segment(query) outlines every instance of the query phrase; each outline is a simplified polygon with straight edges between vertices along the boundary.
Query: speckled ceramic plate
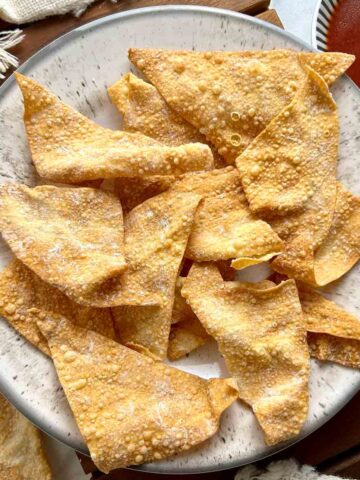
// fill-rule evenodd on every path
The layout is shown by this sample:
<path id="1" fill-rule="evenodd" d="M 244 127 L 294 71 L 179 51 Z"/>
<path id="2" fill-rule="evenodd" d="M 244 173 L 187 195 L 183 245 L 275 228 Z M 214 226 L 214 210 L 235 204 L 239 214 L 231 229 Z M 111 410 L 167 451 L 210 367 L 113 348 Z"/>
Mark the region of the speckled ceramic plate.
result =
<path id="1" fill-rule="evenodd" d="M 120 128 L 119 116 L 108 100 L 106 88 L 131 68 L 127 58 L 127 48 L 132 47 L 158 47 L 209 50 L 267 49 L 278 48 L 309 49 L 303 43 L 277 28 L 253 18 L 223 10 L 193 7 L 165 7 L 137 10 L 113 15 L 88 24 L 63 36 L 39 52 L 20 68 L 21 73 L 32 76 L 50 88 L 64 100 L 89 117 L 107 127 Z M 0 318 L 0 389 L 26 416 L 46 432 L 81 452 L 87 452 L 57 378 L 52 362 L 26 342 L 4 320 Z M 262 433 L 250 409 L 237 402 L 223 416 L 219 433 L 194 451 L 167 461 L 144 465 L 139 468 L 150 472 L 185 473 L 202 472 L 228 468 L 252 462 L 283 448 L 289 444 L 269 448 L 264 443 Z M 37 180 L 31 164 L 22 118 L 22 97 L 12 77 L 0 89 L 0 182 L 14 180 L 34 184 Z M 299 439 L 319 427 L 338 411 L 360 388 L 360 372 L 331 364 L 312 361 L 310 385 L 310 410 L 307 422 Z M 342 78 L 333 89 L 339 109 L 341 130 L 339 178 L 354 193 L 359 195 L 360 151 L 360 94 L 347 78 Z M 204 377 L 226 375 L 225 367 L 214 344 L 208 344 L 185 359 L 174 363 L 177 367 Z M 357 266 L 339 283 L 329 290 L 330 297 L 354 314 L 359 313 L 359 298 L 360 270 Z M 10 254 L 3 243 L 0 248 L 1 263 L 5 264 Z"/>

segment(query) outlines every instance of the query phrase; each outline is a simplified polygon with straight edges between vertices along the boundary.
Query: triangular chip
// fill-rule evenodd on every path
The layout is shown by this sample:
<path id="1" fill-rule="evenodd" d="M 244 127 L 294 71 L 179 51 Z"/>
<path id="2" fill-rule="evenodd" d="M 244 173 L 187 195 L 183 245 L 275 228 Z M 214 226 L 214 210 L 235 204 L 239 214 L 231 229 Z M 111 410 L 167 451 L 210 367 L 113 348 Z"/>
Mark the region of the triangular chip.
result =
<path id="1" fill-rule="evenodd" d="M 133 346 L 137 345 L 148 350 L 159 358 L 166 358 L 174 298 L 175 284 L 193 222 L 196 209 L 201 197 L 190 193 L 179 193 L 169 191 L 148 200 L 131 211 L 125 219 L 125 237 L 129 252 L 129 269 L 123 276 L 123 287 L 132 290 L 141 288 L 150 290 L 162 296 L 162 305 L 157 307 L 140 307 L 124 306 L 113 309 L 116 330 L 121 343 Z"/>
<path id="2" fill-rule="evenodd" d="M 308 340 L 311 355 L 320 360 L 326 360 L 342 364 L 349 367 L 360 368 L 360 320 L 348 313 L 333 302 L 327 299 L 320 294 L 312 290 L 308 289 L 300 288 L 299 292 L 303 313 L 305 325 L 308 332 Z"/>
<path id="3" fill-rule="evenodd" d="M 27 480 L 31 479 L 42 480 L 52 480 L 53 478 L 45 453 L 43 446 L 40 432 L 0 394 L 0 480 Z"/>
<path id="4" fill-rule="evenodd" d="M 79 303 L 82 296 L 90 292 L 96 287 L 123 272 L 126 267 L 124 254 L 123 221 L 121 205 L 119 201 L 114 195 L 97 189 L 47 186 L 39 186 L 32 189 L 24 185 L 16 184 L 6 184 L 0 188 L 0 229 L 3 237 L 18 258 L 45 281 L 58 288 Z"/>
<path id="5" fill-rule="evenodd" d="M 110 338 L 115 338 L 115 334 L 110 309 L 85 307 L 74 302 L 59 290 L 44 281 L 19 261 L 13 259 L 0 275 L 0 314 L 22 335 L 45 354 L 50 355 L 47 343 L 37 327 L 37 321 L 45 317 L 48 312 L 65 317 L 77 325 L 97 332 Z"/>
<path id="6" fill-rule="evenodd" d="M 39 175 L 53 181 L 68 183 L 74 183 L 101 178 L 114 178 L 122 176 L 130 177 L 169 174 L 178 174 L 194 170 L 205 170 L 213 167 L 213 160 L 211 152 L 208 146 L 201 144 L 192 144 L 175 147 L 168 147 L 146 136 L 107 129 L 97 125 L 59 100 L 58 98 L 32 79 L 16 74 L 16 78 L 23 93 L 25 110 L 24 119 L 33 160 Z"/>
<path id="7" fill-rule="evenodd" d="M 194 264 L 186 280 L 182 293 L 208 333 L 216 339 L 230 374 L 236 378 L 239 389 L 239 397 L 251 406 L 265 434 L 265 440 L 270 445 L 287 440 L 298 434 L 307 416 L 308 398 L 309 356 L 301 308 L 295 283 L 292 279 L 270 288 L 262 289 L 252 288 L 239 282 L 224 282 L 215 266 L 207 264 Z"/>
<path id="8" fill-rule="evenodd" d="M 171 191 L 199 193 L 203 199 L 196 214 L 193 229 L 187 247 L 185 255 L 188 258 L 198 262 L 234 259 L 232 265 L 235 269 L 240 269 L 250 265 L 260 263 L 271 258 L 282 250 L 282 242 L 278 236 L 267 223 L 256 218 L 250 211 L 246 200 L 244 196 L 237 171 L 231 167 L 214 170 L 210 172 L 185 175 L 171 186 Z"/>
<path id="9" fill-rule="evenodd" d="M 177 146 L 188 143 L 197 142 L 206 143 L 205 137 L 194 127 L 172 110 L 168 106 L 155 87 L 145 82 L 129 72 L 108 89 L 110 98 L 123 116 L 123 129 L 128 132 L 141 133 L 169 146 Z M 124 211 L 127 212 L 147 199 L 151 197 L 166 191 L 175 180 L 175 176 L 156 176 L 147 178 L 140 177 L 128 178 L 119 178 L 115 180 L 115 190 L 121 201 Z M 225 161 L 215 152 L 213 151 L 215 166 L 220 167 L 225 165 Z"/>
<path id="10" fill-rule="evenodd" d="M 134 48 L 129 50 L 129 58 L 146 76 L 158 90 L 169 106 L 203 133 L 229 163 L 234 163 L 236 158 L 286 105 L 290 103 L 297 91 L 305 80 L 306 76 L 302 64 L 310 64 L 315 71 L 319 71 L 329 83 L 346 70 L 354 60 L 354 56 L 339 53 L 305 54 L 288 50 L 221 52 L 206 52 L 178 51 Z"/>
<path id="11" fill-rule="evenodd" d="M 200 443 L 215 434 L 218 428 L 220 415 L 236 398 L 237 392 L 231 379 L 214 379 L 206 380 L 167 366 L 129 349 L 93 332 L 76 327 L 64 319 L 59 323 L 48 318 L 39 326 L 48 341 L 58 375 L 81 432 L 89 448 L 93 461 L 101 471 L 108 473 L 112 469 L 166 458 Z"/>
<path id="12" fill-rule="evenodd" d="M 252 211 L 264 214 L 275 213 L 283 215 L 303 207 L 316 192 L 324 182 L 331 182 L 335 177 L 338 152 L 339 130 L 337 111 L 336 105 L 323 79 L 312 70 L 307 69 L 307 78 L 293 100 L 279 115 L 275 117 L 246 150 L 236 161 L 240 174 L 243 187 Z"/>
<path id="13" fill-rule="evenodd" d="M 323 286 L 339 278 L 347 272 L 360 259 L 360 198 L 353 195 L 344 188 L 339 182 L 333 181 L 332 185 L 324 184 L 309 202 L 304 213 L 285 219 L 269 220 L 270 224 L 285 242 L 284 252 L 273 261 L 272 265 L 275 270 L 288 275 L 315 286 Z"/>

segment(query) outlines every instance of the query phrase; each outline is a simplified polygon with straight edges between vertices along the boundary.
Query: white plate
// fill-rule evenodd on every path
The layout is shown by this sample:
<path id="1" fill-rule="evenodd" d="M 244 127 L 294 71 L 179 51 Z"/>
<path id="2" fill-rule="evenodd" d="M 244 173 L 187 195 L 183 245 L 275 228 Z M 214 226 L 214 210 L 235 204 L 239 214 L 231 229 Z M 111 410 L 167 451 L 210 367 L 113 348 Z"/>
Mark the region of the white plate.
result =
<path id="1" fill-rule="evenodd" d="M 303 49 L 309 48 L 298 40 L 277 28 L 253 18 L 223 10 L 194 7 L 158 7 L 116 14 L 85 25 L 63 36 L 39 52 L 21 67 L 20 71 L 35 78 L 50 88 L 64 100 L 89 117 L 107 127 L 120 128 L 119 116 L 108 100 L 106 88 L 131 68 L 127 58 L 127 48 L 132 47 L 157 47 L 208 50 L 230 50 L 282 48 Z M 43 430 L 83 453 L 87 451 L 57 378 L 52 362 L 26 342 L 4 320 L 0 318 L 0 389 L 23 413 Z M 271 449 L 264 444 L 262 433 L 250 409 L 237 402 L 223 416 L 219 434 L 192 452 L 178 456 L 171 460 L 145 465 L 139 468 L 150 472 L 175 473 L 195 473 L 229 468 L 255 461 L 289 445 L 281 445 Z M 12 77 L 0 88 L 0 178 L 2 182 L 12 179 L 32 184 L 37 180 L 30 164 L 30 157 L 23 124 L 21 95 Z M 360 372 L 338 366 L 313 361 L 310 383 L 310 410 L 308 420 L 299 439 L 318 428 L 340 409 L 360 388 Z M 358 92 L 348 79 L 342 78 L 333 90 L 339 107 L 341 130 L 339 177 L 355 194 L 360 194 L 360 186 L 358 182 L 360 141 L 359 128 L 360 99 Z M 203 347 L 186 359 L 176 362 L 175 366 L 204 377 L 225 375 L 226 371 L 215 345 L 211 344 Z M 359 298 L 360 271 L 357 266 L 333 290 L 330 296 L 349 311 L 356 314 L 359 307 Z M 9 255 L 5 246 L 1 244 L 0 253 L 1 261 L 4 265 Z"/>

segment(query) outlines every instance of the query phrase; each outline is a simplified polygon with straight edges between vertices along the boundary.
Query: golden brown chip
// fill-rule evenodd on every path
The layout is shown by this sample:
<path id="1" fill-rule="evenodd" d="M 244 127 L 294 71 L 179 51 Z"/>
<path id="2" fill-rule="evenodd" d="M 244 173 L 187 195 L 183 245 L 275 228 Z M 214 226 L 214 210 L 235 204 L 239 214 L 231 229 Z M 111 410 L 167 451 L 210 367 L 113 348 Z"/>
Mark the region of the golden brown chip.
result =
<path id="1" fill-rule="evenodd" d="M 210 172 L 185 175 L 171 186 L 171 191 L 198 193 L 204 197 L 196 213 L 193 229 L 187 247 L 185 255 L 188 258 L 198 262 L 234 259 L 232 263 L 232 267 L 239 269 L 268 260 L 279 253 L 282 249 L 282 242 L 278 236 L 267 223 L 256 218 L 250 211 L 242 190 L 238 173 L 231 167 L 215 170 Z"/>
<path id="2" fill-rule="evenodd" d="M 176 324 L 171 327 L 168 350 L 168 358 L 173 361 L 174 361 L 188 354 L 205 343 L 209 337 L 209 336 L 195 315 L 192 319 L 185 320 Z"/>
<path id="3" fill-rule="evenodd" d="M 188 304 L 184 298 L 181 294 L 181 290 L 183 286 L 185 281 L 185 277 L 179 276 L 176 281 L 175 288 L 175 292 L 171 323 L 173 325 L 180 322 L 191 320 L 193 320 L 197 318 Z"/>
<path id="4" fill-rule="evenodd" d="M 162 364 L 95 333 L 75 326 L 64 319 L 59 323 L 48 318 L 41 322 L 40 328 L 48 341 L 58 375 L 81 432 L 89 448 L 93 461 L 101 471 L 108 473 L 112 469 L 166 458 L 202 442 L 214 434 L 218 430 L 220 414 L 235 400 L 237 393 L 233 380 L 225 379 L 215 379 L 205 380 Z"/>
<path id="5" fill-rule="evenodd" d="M 245 193 L 250 205 L 251 210 L 257 213 L 275 213 L 283 215 L 303 207 L 318 190 L 324 182 L 331 182 L 335 178 L 338 149 L 338 137 L 339 131 L 337 111 L 336 105 L 325 82 L 315 71 L 307 69 L 307 79 L 290 104 L 275 117 L 246 150 L 236 161 L 240 174 Z"/>
<path id="6" fill-rule="evenodd" d="M 205 137 L 195 128 L 172 110 L 168 106 L 155 87 L 138 78 L 134 74 L 128 73 L 112 86 L 108 90 L 111 99 L 123 116 L 123 129 L 129 132 L 142 133 L 168 146 L 179 146 L 183 144 L 197 142 L 206 143 Z M 175 180 L 175 176 L 155 176 L 148 178 L 119 178 L 115 180 L 115 189 L 122 203 L 123 208 L 126 213 L 147 199 L 167 190 Z M 223 167 L 226 163 L 217 153 L 213 151 L 215 167 Z"/>
<path id="7" fill-rule="evenodd" d="M 6 184 L 0 188 L 0 227 L 3 237 L 18 258 L 45 281 L 60 289 L 75 301 L 80 301 L 81 297 L 108 280 L 122 273 L 127 268 L 124 255 L 123 222 L 121 204 L 115 196 L 97 189 L 47 186 L 40 186 L 32 189 L 20 184 Z"/>
<path id="8" fill-rule="evenodd" d="M 105 308 L 101 309 L 81 306 L 71 300 L 59 290 L 45 282 L 18 260 L 12 260 L 0 275 L 0 314 L 22 335 L 45 354 L 50 355 L 47 343 L 38 329 L 36 322 L 45 316 L 48 311 L 65 317 L 77 325 L 87 329 L 93 330 L 107 337 L 114 339 L 115 335 L 110 309 Z"/>
<path id="9" fill-rule="evenodd" d="M 309 356 L 301 309 L 295 282 L 290 280 L 269 288 L 253 288 L 238 282 L 224 282 L 215 266 L 208 264 L 194 264 L 185 282 L 182 293 L 208 333 L 216 339 L 229 371 L 237 379 L 239 390 L 239 397 L 251 406 L 265 434 L 265 440 L 270 445 L 289 439 L 298 434 L 307 416 L 308 400 Z"/>
<path id="10" fill-rule="evenodd" d="M 360 340 L 336 337 L 326 334 L 308 333 L 307 338 L 310 350 L 311 356 L 319 360 L 334 362 L 348 367 L 360 369 Z"/>
<path id="11" fill-rule="evenodd" d="M 196 209 L 201 197 L 190 193 L 179 193 L 169 191 L 148 200 L 131 211 L 125 219 L 125 237 L 127 256 L 129 263 L 129 269 L 122 277 L 122 287 L 128 291 L 138 291 L 145 290 L 161 295 L 162 305 L 158 306 L 123 306 L 113 309 L 116 332 L 122 344 L 134 346 L 140 345 L 143 351 L 144 347 L 161 359 L 166 357 L 174 298 L 175 284 L 193 222 Z"/>
<path id="12" fill-rule="evenodd" d="M 308 332 L 308 340 L 311 355 L 316 358 L 335 362 L 354 368 L 360 368 L 360 320 L 347 312 L 331 301 L 322 296 L 321 294 L 309 289 L 300 288 L 299 292 L 303 313 L 306 328 Z"/>
<path id="13" fill-rule="evenodd" d="M 136 177 L 130 178 L 124 177 L 115 179 L 114 186 L 115 193 L 120 200 L 124 213 L 125 214 L 148 199 L 166 191 L 171 187 L 175 180 L 175 176 L 154 176 L 152 177 Z"/>
<path id="14" fill-rule="evenodd" d="M 286 219 L 268 220 L 274 229 L 285 242 L 284 252 L 272 262 L 273 268 L 279 272 L 283 273 L 315 286 L 323 286 L 341 277 L 360 259 L 360 199 L 344 189 L 342 185 L 334 180 L 332 184 L 324 184 L 309 202 L 304 212 Z"/>
<path id="15" fill-rule="evenodd" d="M 17 80 L 23 94 L 25 109 L 24 119 L 33 160 L 39 175 L 53 181 L 68 183 L 74 183 L 101 178 L 107 178 L 178 174 L 194 170 L 204 170 L 212 168 L 213 162 L 211 151 L 208 146 L 201 144 L 190 144 L 177 147 L 168 147 L 146 136 L 107 129 L 97 125 L 59 100 L 58 98 L 32 79 L 16 74 Z"/>
<path id="16" fill-rule="evenodd" d="M 52 480 L 53 477 L 43 449 L 41 435 L 39 431 L 22 415 L 0 394 L 0 480 L 27 480 L 31 479 L 42 480 Z"/>
<path id="17" fill-rule="evenodd" d="M 305 64 L 322 74 L 329 84 L 354 62 L 354 56 L 335 53 L 305 54 L 287 50 L 220 52 L 206 52 L 174 51 L 158 49 L 133 49 L 129 50 L 129 58 L 147 77 L 158 90 L 169 106 L 190 123 L 200 130 L 228 162 L 232 163 L 284 107 L 290 103 L 306 78 L 303 66 Z"/>

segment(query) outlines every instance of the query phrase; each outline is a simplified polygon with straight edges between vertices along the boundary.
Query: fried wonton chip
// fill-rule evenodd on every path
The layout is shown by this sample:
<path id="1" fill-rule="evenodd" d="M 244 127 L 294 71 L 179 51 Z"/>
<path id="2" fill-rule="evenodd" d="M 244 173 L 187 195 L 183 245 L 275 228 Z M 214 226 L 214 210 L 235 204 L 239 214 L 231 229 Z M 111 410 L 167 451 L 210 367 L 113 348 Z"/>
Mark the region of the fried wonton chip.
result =
<path id="1" fill-rule="evenodd" d="M 97 125 L 59 100 L 58 98 L 32 79 L 15 74 L 24 98 L 25 113 L 24 119 L 33 160 L 39 175 L 53 181 L 67 183 L 74 183 L 101 178 L 107 178 L 178 174 L 194 170 L 205 170 L 213 167 L 213 161 L 211 151 L 208 146 L 201 144 L 192 144 L 175 147 L 169 147 L 143 135 L 110 130 Z"/>
<path id="2" fill-rule="evenodd" d="M 181 290 L 186 279 L 187 278 L 179 276 L 176 282 L 175 293 L 175 298 L 173 307 L 171 323 L 172 323 L 170 333 L 168 351 L 167 355 L 170 360 L 176 360 L 184 356 L 204 344 L 209 337 L 207 333 L 185 299 L 181 294 Z"/>
<path id="3" fill-rule="evenodd" d="M 282 242 L 278 236 L 267 223 L 256 218 L 250 211 L 242 190 L 239 177 L 237 171 L 231 167 L 214 170 L 210 172 L 185 175 L 171 186 L 171 191 L 198 193 L 204 197 L 196 213 L 194 225 L 187 247 L 185 255 L 188 258 L 198 262 L 234 259 L 232 263 L 232 267 L 239 269 L 268 260 L 279 253 L 282 249 Z"/>
<path id="4" fill-rule="evenodd" d="M 196 209 L 201 197 L 190 193 L 179 193 L 169 191 L 148 200 L 131 211 L 125 219 L 125 240 L 128 253 L 129 269 L 123 276 L 123 288 L 130 290 L 148 289 L 161 296 L 162 302 L 161 306 L 121 306 L 112 310 L 114 316 L 116 332 L 121 342 L 126 345 L 146 349 L 156 356 L 161 359 L 166 357 L 174 299 L 175 285 L 181 263 L 193 223 Z"/>
<path id="5" fill-rule="evenodd" d="M 250 205 L 251 210 L 257 213 L 275 213 L 283 215 L 303 207 L 325 181 L 330 182 L 335 178 L 338 151 L 339 129 L 336 105 L 325 82 L 315 71 L 307 69 L 307 78 L 293 100 L 279 115 L 275 117 L 246 150 L 236 161 L 240 174 L 245 193 Z"/>
<path id="6" fill-rule="evenodd" d="M 102 472 L 108 472 L 113 469 L 166 458 L 202 442 L 214 434 L 218 430 L 220 414 L 236 399 L 237 392 L 232 379 L 214 379 L 206 380 L 162 364 L 95 333 L 75 326 L 64 319 L 59 323 L 48 318 L 41 323 L 40 327 L 48 342 L 59 378 L 82 434 L 89 448 L 93 461 Z"/>
<path id="7" fill-rule="evenodd" d="M 122 207 L 125 214 L 129 212 L 134 208 L 150 198 L 167 191 L 175 181 L 175 176 L 164 176 L 143 177 L 136 177 L 130 178 L 124 177 L 115 179 L 114 184 L 114 190 L 121 202 Z"/>
<path id="8" fill-rule="evenodd" d="M 338 182 L 334 180 L 332 185 L 323 185 L 310 201 L 305 212 L 283 222 L 278 220 L 269 222 L 285 243 L 284 252 L 273 261 L 272 266 L 276 270 L 315 286 L 323 286 L 339 278 L 352 268 L 359 259 L 360 255 L 360 198 L 353 195 L 349 192 Z"/>
<path id="9" fill-rule="evenodd" d="M 188 354 L 204 344 L 208 340 L 209 336 L 198 319 L 195 317 L 178 323 L 171 327 L 168 350 L 168 358 L 173 361 L 174 361 Z"/>
<path id="10" fill-rule="evenodd" d="M 109 96 L 123 117 L 123 129 L 129 132 L 141 133 L 158 141 L 166 145 L 175 146 L 190 143 L 207 143 L 205 136 L 168 106 L 155 87 L 132 74 L 128 73 L 108 89 Z M 226 166 L 226 162 L 213 150 L 215 166 L 219 168 Z"/>
<path id="11" fill-rule="evenodd" d="M 155 87 L 145 82 L 129 72 L 112 86 L 108 90 L 111 99 L 123 116 L 123 129 L 129 132 L 144 134 L 166 145 L 173 146 L 196 142 L 206 143 L 205 137 L 194 127 L 172 110 L 168 106 Z M 122 203 L 123 208 L 126 213 L 147 199 L 166 191 L 175 180 L 175 176 L 155 176 L 147 178 L 140 177 L 128 178 L 119 178 L 115 180 L 115 189 Z M 215 167 L 223 167 L 226 163 L 217 153 L 213 151 Z"/>
<path id="12" fill-rule="evenodd" d="M 18 260 L 12 260 L 0 275 L 0 314 L 22 335 L 45 354 L 50 355 L 47 343 L 37 327 L 37 321 L 45 317 L 47 312 L 66 317 L 75 324 L 84 328 L 93 330 L 109 338 L 115 338 L 115 334 L 110 309 L 85 307 L 74 302 L 60 291 L 44 281 Z"/>
<path id="13" fill-rule="evenodd" d="M 298 434 L 307 416 L 308 401 L 309 354 L 306 342 L 306 332 L 303 324 L 302 313 L 295 282 L 290 280 L 269 288 L 253 288 L 238 282 L 224 282 L 215 266 L 208 264 L 194 264 L 186 280 L 182 293 L 208 333 L 216 339 L 229 371 L 237 379 L 239 390 L 239 397 L 251 406 L 264 432 L 267 444 L 272 445 L 291 438 Z"/>
<path id="14" fill-rule="evenodd" d="M 52 480 L 53 478 L 48 462 L 45 455 L 40 432 L 0 394 L 0 480 L 27 480 L 31 479 L 42 480 Z"/>
<path id="15" fill-rule="evenodd" d="M 18 258 L 45 281 L 60 289 L 71 298 L 80 302 L 81 297 L 108 280 L 122 273 L 126 267 L 124 252 L 122 205 L 114 195 L 97 189 L 47 186 L 39 186 L 32 189 L 24 185 L 16 184 L 6 184 L 0 188 L 0 227 L 3 237 Z"/>
<path id="16" fill-rule="evenodd" d="M 199 129 L 229 163 L 232 163 L 284 107 L 289 104 L 307 77 L 303 65 L 309 65 L 323 76 L 329 84 L 350 66 L 354 60 L 355 56 L 338 53 L 307 54 L 286 50 L 223 52 L 202 52 L 143 49 L 134 48 L 129 50 L 129 58 L 146 76 L 156 88 L 172 109 L 194 126 Z"/>
<path id="17" fill-rule="evenodd" d="M 342 364 L 349 367 L 360 368 L 360 320 L 347 312 L 334 303 L 313 290 L 300 288 L 299 292 L 303 313 L 305 325 L 308 332 L 308 340 L 311 355 L 320 360 L 326 360 Z"/>

